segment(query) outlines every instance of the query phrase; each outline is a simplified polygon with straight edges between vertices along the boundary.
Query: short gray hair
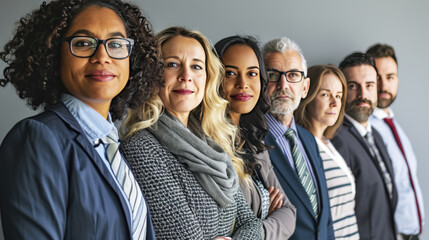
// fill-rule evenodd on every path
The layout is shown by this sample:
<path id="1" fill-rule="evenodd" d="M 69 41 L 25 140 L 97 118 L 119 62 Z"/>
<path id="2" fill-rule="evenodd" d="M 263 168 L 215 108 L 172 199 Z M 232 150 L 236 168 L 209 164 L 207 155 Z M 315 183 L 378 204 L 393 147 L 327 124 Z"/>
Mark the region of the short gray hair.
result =
<path id="1" fill-rule="evenodd" d="M 265 57 L 265 55 L 272 52 L 276 52 L 283 53 L 288 50 L 293 50 L 297 52 L 300 56 L 302 61 L 302 66 L 304 73 L 305 76 L 307 76 L 307 63 L 302 51 L 298 44 L 294 41 L 286 37 L 282 37 L 282 38 L 273 39 L 265 44 L 264 45 L 262 49 L 263 56 Z"/>

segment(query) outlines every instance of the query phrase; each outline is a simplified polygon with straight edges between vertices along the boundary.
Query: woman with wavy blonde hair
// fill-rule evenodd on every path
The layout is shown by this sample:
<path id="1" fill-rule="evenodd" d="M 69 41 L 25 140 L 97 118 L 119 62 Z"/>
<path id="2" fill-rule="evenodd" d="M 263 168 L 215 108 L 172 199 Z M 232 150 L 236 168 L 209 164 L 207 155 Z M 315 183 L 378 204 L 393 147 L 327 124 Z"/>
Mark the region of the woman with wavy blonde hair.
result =
<path id="1" fill-rule="evenodd" d="M 261 222 L 252 213 L 239 189 L 239 176 L 244 174 L 244 165 L 242 160 L 237 156 L 233 147 L 237 130 L 235 126 L 228 122 L 225 112 L 228 102 L 220 97 L 218 92 L 223 71 L 221 63 L 212 51 L 210 43 L 201 33 L 180 27 L 171 27 L 160 32 L 157 36 L 158 45 L 164 62 L 164 70 L 163 79 L 166 83 L 157 96 L 146 104 L 132 110 L 125 121 L 122 129 L 127 139 L 121 145 L 121 151 L 130 163 L 132 169 L 146 197 L 152 216 L 157 239 L 210 239 L 230 237 L 234 239 L 260 239 Z"/>

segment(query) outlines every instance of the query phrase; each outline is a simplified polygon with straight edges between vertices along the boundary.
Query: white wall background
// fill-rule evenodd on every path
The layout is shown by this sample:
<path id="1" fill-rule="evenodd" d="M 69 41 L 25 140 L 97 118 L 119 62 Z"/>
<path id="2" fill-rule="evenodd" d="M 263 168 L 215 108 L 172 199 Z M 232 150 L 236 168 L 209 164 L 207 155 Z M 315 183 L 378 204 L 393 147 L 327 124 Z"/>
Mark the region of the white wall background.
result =
<path id="1" fill-rule="evenodd" d="M 395 47 L 399 63 L 400 91 L 393 108 L 399 121 L 413 143 L 419 162 L 418 173 L 427 205 L 425 216 L 429 216 L 429 190 L 425 183 L 429 181 L 429 163 L 425 149 L 429 146 L 426 138 L 429 134 L 428 122 L 424 119 L 429 119 L 427 100 L 429 85 L 427 59 L 429 55 L 429 1 L 423 0 L 400 1 L 396 0 L 361 1 L 343 0 L 265 0 L 218 0 L 214 1 L 200 0 L 152 0 L 148 1 L 132 0 L 139 5 L 152 24 L 156 33 L 169 26 L 180 25 L 203 32 L 214 43 L 222 38 L 235 34 L 253 35 L 263 43 L 277 37 L 286 36 L 296 41 L 303 50 L 309 65 L 332 63 L 336 65 L 347 55 L 354 51 L 365 51 L 371 45 L 377 42 L 387 43 Z M 12 87 L 0 88 L 0 141 L 18 120 L 34 114 L 16 94 Z M 12 36 L 16 21 L 32 9 L 40 5 L 41 0 L 11 0 L 0 9 L 0 44 L 1 48 Z M 421 239 L 429 239 L 429 227 L 427 226 Z M 5 66 L 4 62 L 0 62 L 0 77 Z"/>

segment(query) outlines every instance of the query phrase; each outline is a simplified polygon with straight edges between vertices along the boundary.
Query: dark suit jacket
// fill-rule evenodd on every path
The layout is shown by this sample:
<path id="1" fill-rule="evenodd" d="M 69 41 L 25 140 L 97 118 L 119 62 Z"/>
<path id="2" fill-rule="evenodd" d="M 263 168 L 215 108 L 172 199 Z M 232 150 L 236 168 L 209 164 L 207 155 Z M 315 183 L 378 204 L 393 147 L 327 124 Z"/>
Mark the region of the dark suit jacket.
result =
<path id="1" fill-rule="evenodd" d="M 125 200 L 121 197 L 121 192 L 109 170 L 93 146 L 88 140 L 77 121 L 64 105 L 60 103 L 51 107 L 43 113 L 24 120 L 15 125 L 5 138 L 0 148 L 0 208 L 5 239 L 131 239 L 130 215 Z M 150 218 L 148 214 L 147 229 L 147 239 L 155 239 Z"/>
<path id="2" fill-rule="evenodd" d="M 331 141 L 334 145 L 351 169 L 355 177 L 356 185 L 356 203 L 355 210 L 361 239 L 381 239 L 385 240 L 396 239 L 396 234 L 394 218 L 394 213 L 397 201 L 397 194 L 394 182 L 392 164 L 382 139 L 378 132 L 372 127 L 372 132 L 375 143 L 379 151 L 392 178 L 393 190 L 393 196 L 392 200 L 389 199 L 388 192 L 383 179 L 382 174 L 377 161 L 371 154 L 367 144 L 357 130 L 349 120 L 345 118 L 343 125 L 340 129 L 338 135 Z"/>
<path id="3" fill-rule="evenodd" d="M 273 167 L 279 181 L 284 191 L 291 202 L 296 207 L 297 215 L 295 232 L 290 239 L 303 239 L 307 240 L 316 239 L 320 240 L 331 239 L 335 239 L 334 235 L 332 221 L 330 211 L 329 199 L 325 177 L 321 159 L 319 153 L 314 137 L 310 132 L 298 125 L 296 125 L 299 137 L 304 146 L 307 155 L 311 164 L 316 181 L 319 195 L 319 204 L 320 212 L 318 221 L 315 217 L 310 200 L 295 171 L 290 164 L 288 160 L 279 147 L 274 136 L 269 131 L 265 139 L 267 145 L 274 146 L 269 152 Z"/>

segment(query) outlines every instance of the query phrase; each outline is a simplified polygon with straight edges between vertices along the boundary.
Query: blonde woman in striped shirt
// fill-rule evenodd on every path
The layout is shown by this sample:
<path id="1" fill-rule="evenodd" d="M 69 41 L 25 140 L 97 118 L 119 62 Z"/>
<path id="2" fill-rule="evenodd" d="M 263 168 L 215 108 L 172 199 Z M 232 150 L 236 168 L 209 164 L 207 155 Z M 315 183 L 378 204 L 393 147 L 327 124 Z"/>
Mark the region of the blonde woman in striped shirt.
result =
<path id="1" fill-rule="evenodd" d="M 344 114 L 346 95 L 346 81 L 344 76 L 340 70 L 333 65 L 317 65 L 308 68 L 308 76 L 310 79 L 310 86 L 307 98 L 303 99 L 295 114 L 296 122 L 306 128 L 315 136 L 325 172 L 330 201 L 331 212 L 334 230 L 336 239 L 348 239 L 352 240 L 359 239 L 359 233 L 354 210 L 355 204 L 355 187 L 354 178 L 349 168 L 344 160 L 329 140 L 335 135 L 337 129 L 341 126 Z"/>

